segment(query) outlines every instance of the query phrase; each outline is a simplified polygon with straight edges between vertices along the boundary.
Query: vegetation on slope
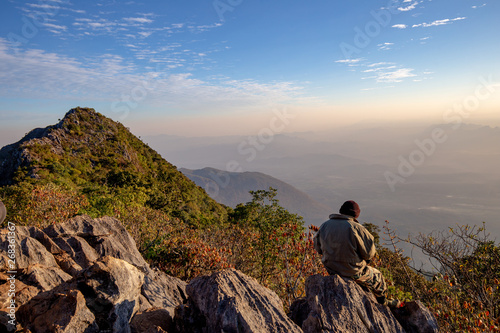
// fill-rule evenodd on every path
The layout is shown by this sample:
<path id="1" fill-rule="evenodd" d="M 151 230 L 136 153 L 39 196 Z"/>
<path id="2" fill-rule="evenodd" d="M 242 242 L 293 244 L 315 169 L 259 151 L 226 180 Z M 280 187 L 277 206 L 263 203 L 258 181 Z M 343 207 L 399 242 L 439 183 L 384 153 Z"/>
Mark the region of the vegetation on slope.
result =
<path id="1" fill-rule="evenodd" d="M 225 208 L 207 196 L 203 190 L 195 185 L 174 167 L 153 150 L 132 134 L 122 125 L 88 108 L 74 108 L 58 124 L 42 130 L 35 130 L 17 144 L 3 148 L 0 158 L 8 161 L 0 163 L 3 167 L 0 183 L 9 185 L 2 188 L 1 195 L 9 206 L 9 218 L 20 223 L 38 224 L 43 225 L 48 216 L 61 216 L 62 220 L 75 213 L 84 213 L 94 216 L 115 216 L 127 214 L 128 208 L 142 209 L 148 208 L 162 211 L 170 217 L 175 218 L 201 226 L 222 222 L 226 219 L 227 213 Z M 34 221 L 26 220 L 26 209 L 32 209 L 39 212 Z M 67 200 L 67 207 L 59 211 L 53 200 Z"/>

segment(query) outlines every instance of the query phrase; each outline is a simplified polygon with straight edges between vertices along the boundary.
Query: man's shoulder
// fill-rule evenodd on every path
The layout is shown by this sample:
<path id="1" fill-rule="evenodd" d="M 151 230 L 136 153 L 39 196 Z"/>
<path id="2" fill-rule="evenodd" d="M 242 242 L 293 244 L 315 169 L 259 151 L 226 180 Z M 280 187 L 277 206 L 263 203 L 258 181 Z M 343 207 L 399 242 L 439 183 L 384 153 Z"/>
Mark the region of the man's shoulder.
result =
<path id="1" fill-rule="evenodd" d="M 340 214 L 332 214 L 329 216 L 329 220 L 325 221 L 322 225 L 336 225 L 341 226 L 339 225 L 350 226 L 352 230 L 353 229 L 361 230 L 366 228 L 363 225 L 357 221 L 354 217 L 346 215 Z"/>
<path id="2" fill-rule="evenodd" d="M 320 229 L 325 229 L 325 228 L 329 229 L 344 228 L 352 226 L 352 223 L 355 222 L 353 218 L 349 216 L 340 214 L 332 214 L 329 216 L 329 220 L 325 221 L 320 227 Z"/>
<path id="3" fill-rule="evenodd" d="M 354 219 L 350 216 L 342 214 L 330 214 L 329 216 L 329 220 L 352 220 Z"/>

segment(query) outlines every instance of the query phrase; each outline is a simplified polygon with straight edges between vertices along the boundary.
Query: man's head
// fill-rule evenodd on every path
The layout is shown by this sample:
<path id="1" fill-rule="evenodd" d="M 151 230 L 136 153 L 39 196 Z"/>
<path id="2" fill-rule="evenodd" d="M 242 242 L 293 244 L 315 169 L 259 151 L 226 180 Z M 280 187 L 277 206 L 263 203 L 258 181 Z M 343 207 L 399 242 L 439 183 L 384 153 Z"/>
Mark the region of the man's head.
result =
<path id="1" fill-rule="evenodd" d="M 354 201 L 350 200 L 345 202 L 344 203 L 339 210 L 340 214 L 351 216 L 355 218 L 358 218 L 360 214 L 360 208 L 358 204 Z"/>

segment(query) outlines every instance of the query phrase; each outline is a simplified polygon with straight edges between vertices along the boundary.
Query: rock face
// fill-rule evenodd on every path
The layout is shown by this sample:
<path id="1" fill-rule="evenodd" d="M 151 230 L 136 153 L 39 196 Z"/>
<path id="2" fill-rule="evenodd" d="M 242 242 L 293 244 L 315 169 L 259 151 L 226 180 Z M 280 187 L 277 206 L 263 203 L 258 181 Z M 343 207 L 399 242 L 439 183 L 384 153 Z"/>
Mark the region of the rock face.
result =
<path id="1" fill-rule="evenodd" d="M 291 307 L 291 318 L 302 328 L 304 333 L 329 332 L 381 332 L 433 333 L 438 331 L 437 321 L 426 307 L 417 301 L 407 303 L 403 308 L 393 309 L 394 316 L 387 306 L 379 305 L 371 292 L 366 292 L 353 280 L 344 278 L 337 275 L 329 276 L 313 275 L 306 280 L 306 298 L 300 299 L 293 303 Z"/>
<path id="2" fill-rule="evenodd" d="M 377 303 L 372 294 L 366 292 L 352 280 L 334 276 L 310 276 L 306 283 L 306 298 L 298 300 L 292 305 L 290 318 L 285 314 L 282 303 L 275 293 L 259 284 L 256 280 L 234 269 L 225 270 L 193 279 L 189 284 L 150 267 L 137 250 L 135 242 L 118 220 L 108 217 L 93 219 L 87 216 L 80 216 L 58 225 L 53 225 L 43 230 L 32 227 L 16 227 L 15 237 L 3 228 L 0 233 L 0 332 L 13 330 L 39 332 L 91 333 L 95 332 L 146 333 L 158 332 L 187 333 L 236 332 L 240 333 L 289 332 L 398 332 L 433 333 L 439 331 L 434 317 L 420 302 L 411 302 L 404 308 L 391 311 L 386 307 Z M 8 322 L 11 300 L 8 295 L 13 283 L 16 290 L 16 312 L 17 328 Z M 13 269 L 6 249 L 13 241 L 16 247 L 15 282 L 9 270 Z"/>
<path id="3" fill-rule="evenodd" d="M 437 321 L 429 309 L 424 306 L 420 301 L 415 301 L 406 303 L 405 307 L 392 310 L 393 313 L 397 319 L 402 325 L 406 332 L 411 333 L 435 333 L 439 332 Z"/>
<path id="4" fill-rule="evenodd" d="M 239 332 L 243 333 L 258 332 L 281 332 L 285 333 L 302 332 L 300 328 L 290 320 L 284 312 L 282 302 L 274 292 L 262 286 L 254 279 L 236 270 L 232 269 L 218 272 L 210 276 L 204 276 L 193 279 L 186 289 L 189 299 L 188 304 L 178 307 L 176 315 L 176 324 L 179 332 L 201 332 L 205 333 L 214 332 Z"/>
<path id="5" fill-rule="evenodd" d="M 375 299 L 370 293 L 366 293 L 361 287 L 352 280 L 343 278 L 337 275 L 329 276 L 314 275 L 308 278 L 306 282 L 306 302 L 302 302 L 309 310 L 309 314 L 301 324 L 303 331 L 307 333 L 320 332 L 381 332 L 388 333 L 392 332 L 397 333 L 405 332 L 386 306 L 378 304 Z"/>
<path id="6" fill-rule="evenodd" d="M 20 308 L 17 315 L 22 318 L 24 327 L 34 332 L 69 332 L 98 332 L 99 328 L 96 322 L 95 316 L 86 305 L 86 301 L 82 293 L 77 290 L 69 290 L 64 286 L 48 292 L 42 293 L 34 297 L 26 304 Z"/>
<path id="7" fill-rule="evenodd" d="M 15 234 L 16 256 L 16 291 L 17 321 L 32 332 L 131 332 L 130 324 L 135 314 L 154 307 L 163 317 L 162 328 L 172 330 L 175 308 L 185 300 L 185 282 L 150 268 L 138 251 L 135 242 L 118 220 L 108 217 L 93 219 L 87 216 L 80 216 L 58 225 L 53 225 L 43 230 L 33 227 L 17 227 Z M 0 251 L 0 290 L 8 291 L 10 284 L 6 273 L 10 270 L 8 252 Z M 10 299 L 3 296 L 8 294 L 2 292 L 0 307 L 0 316 L 5 319 Z M 8 231 L 4 228 L 0 233 L 0 247 L 5 250 L 9 242 Z M 3 319 L 0 323 L 0 331 L 13 328 Z"/>

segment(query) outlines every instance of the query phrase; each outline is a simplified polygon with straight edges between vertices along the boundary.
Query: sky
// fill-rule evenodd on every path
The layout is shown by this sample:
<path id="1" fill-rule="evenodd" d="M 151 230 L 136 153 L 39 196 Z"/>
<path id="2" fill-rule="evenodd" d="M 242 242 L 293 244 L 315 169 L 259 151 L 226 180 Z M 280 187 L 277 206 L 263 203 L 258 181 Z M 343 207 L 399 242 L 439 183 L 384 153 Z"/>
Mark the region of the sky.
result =
<path id="1" fill-rule="evenodd" d="M 491 0 L 309 0 L 245 0 L 79 1 L 53 0 L 25 1 L 3 0 L 0 13 L 0 146 L 17 141 L 31 129 L 55 124 L 70 109 L 77 106 L 89 107 L 128 126 L 137 135 L 167 134 L 189 136 L 209 136 L 257 133 L 264 130 L 273 132 L 312 131 L 365 122 L 385 122 L 426 120 L 439 123 L 461 120 L 500 126 L 500 65 L 499 60 L 500 2 Z"/>

